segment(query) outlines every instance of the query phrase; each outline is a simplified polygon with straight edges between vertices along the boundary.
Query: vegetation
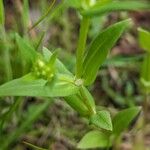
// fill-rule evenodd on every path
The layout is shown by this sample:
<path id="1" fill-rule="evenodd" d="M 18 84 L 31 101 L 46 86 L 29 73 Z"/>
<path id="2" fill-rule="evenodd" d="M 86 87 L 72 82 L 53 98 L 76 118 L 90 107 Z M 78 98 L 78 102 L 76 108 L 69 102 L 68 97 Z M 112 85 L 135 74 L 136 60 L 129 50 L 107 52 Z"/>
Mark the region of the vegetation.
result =
<path id="1" fill-rule="evenodd" d="M 0 71 L 1 75 L 0 98 L 1 107 L 0 116 L 0 147 L 2 150 L 9 149 L 17 143 L 20 137 L 28 131 L 32 132 L 37 136 L 39 131 L 42 135 L 45 133 L 37 129 L 34 133 L 33 126 L 34 122 L 40 119 L 44 122 L 44 115 L 41 117 L 44 112 L 59 98 L 68 104 L 80 115 L 81 119 L 87 127 L 86 132 L 82 139 L 77 139 L 78 143 L 73 146 L 80 149 L 99 148 L 108 149 L 112 148 L 115 150 L 120 149 L 121 139 L 123 133 L 132 124 L 134 119 L 136 123 L 132 125 L 134 132 L 140 131 L 143 136 L 137 134 L 136 137 L 142 138 L 147 132 L 147 128 L 149 121 L 148 117 L 149 113 L 148 109 L 150 93 L 150 44 L 149 46 L 150 33 L 144 29 L 138 28 L 140 47 L 145 50 L 145 54 L 138 56 L 130 56 L 124 59 L 129 59 L 131 63 L 134 62 L 141 64 L 141 69 L 137 68 L 141 75 L 137 80 L 142 101 L 139 106 L 132 92 L 133 86 L 129 83 L 126 91 L 128 98 L 122 96 L 109 87 L 109 82 L 105 75 L 101 75 L 102 81 L 102 86 L 109 96 L 110 96 L 125 109 L 118 111 L 110 106 L 97 105 L 97 99 L 101 102 L 101 97 L 94 96 L 92 89 L 96 82 L 96 79 L 104 70 L 109 71 L 104 67 L 108 67 L 114 64 L 117 64 L 129 67 L 122 57 L 107 58 L 110 51 L 116 44 L 120 38 L 134 26 L 131 19 L 128 18 L 127 11 L 137 11 L 149 10 L 150 6 L 149 2 L 137 1 L 131 1 L 99 0 L 95 1 L 89 0 L 65 0 L 60 2 L 52 1 L 47 9 L 47 0 L 39 1 L 39 9 L 42 9 L 42 16 L 33 24 L 31 23 L 29 1 L 27 0 L 13 2 L 17 9 L 16 14 L 16 18 L 20 16 L 19 21 L 15 20 L 14 27 L 10 30 L 6 28 L 7 21 L 5 17 L 7 14 L 7 10 L 5 11 L 3 0 L 0 0 L 0 63 L 1 67 Z M 63 38 L 60 37 L 60 42 L 65 43 L 67 51 L 71 47 L 70 38 L 74 35 L 70 31 L 75 25 L 66 21 L 67 17 L 65 16 L 70 9 L 75 11 L 80 19 L 80 26 L 75 53 L 71 53 L 68 58 L 62 59 L 62 55 L 67 55 L 64 50 L 50 43 L 47 48 L 43 45 L 44 37 L 48 34 L 49 26 L 56 22 L 63 22 L 63 27 L 65 31 Z M 103 21 L 111 12 L 124 14 L 117 23 L 113 23 L 107 27 L 103 27 L 102 31 L 97 31 L 97 24 L 96 19 Z M 31 140 L 25 139 L 23 143 L 28 147 L 35 149 L 43 149 L 44 145 L 33 144 Z M 138 138 L 135 138 L 134 148 L 139 150 L 146 149 L 145 143 L 138 143 Z M 36 97 L 31 105 L 29 99 Z M 43 28 L 45 28 L 46 32 L 42 32 Z M 121 99 L 128 99 L 127 101 Z M 63 18 L 61 14 L 63 12 Z M 106 102 L 108 100 L 104 98 Z"/>

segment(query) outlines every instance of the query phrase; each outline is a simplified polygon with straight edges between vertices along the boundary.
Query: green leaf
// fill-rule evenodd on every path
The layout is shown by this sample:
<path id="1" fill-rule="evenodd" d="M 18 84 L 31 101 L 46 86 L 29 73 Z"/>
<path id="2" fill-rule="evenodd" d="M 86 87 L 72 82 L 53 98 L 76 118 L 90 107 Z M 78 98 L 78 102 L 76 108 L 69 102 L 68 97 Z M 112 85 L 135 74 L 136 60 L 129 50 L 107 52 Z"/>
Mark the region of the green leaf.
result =
<path id="1" fill-rule="evenodd" d="M 112 125 L 110 114 L 109 112 L 104 110 L 105 111 L 101 111 L 97 112 L 97 114 L 91 116 L 90 121 L 91 124 L 93 124 L 99 128 L 102 128 L 103 129 L 112 131 L 113 128 Z"/>
<path id="2" fill-rule="evenodd" d="M 5 17 L 4 14 L 5 16 L 4 9 L 3 0 L 0 0 L 0 25 L 4 26 L 5 18 Z"/>
<path id="3" fill-rule="evenodd" d="M 38 53 L 37 53 L 27 40 L 24 39 L 17 34 L 14 36 L 16 37 L 16 41 L 18 48 L 19 49 L 21 53 L 23 58 L 21 59 L 25 59 L 26 62 L 34 62 L 36 58 Z"/>
<path id="4" fill-rule="evenodd" d="M 63 64 L 62 62 L 57 59 L 56 60 L 56 67 L 59 73 L 66 74 L 67 74 L 73 77 L 72 73 L 69 71 L 68 70 Z M 47 61 L 51 59 L 49 58 L 53 55 L 52 54 L 48 49 L 44 47 L 43 49 L 43 53 L 44 57 Z M 57 51 L 57 50 L 56 49 L 56 51 Z"/>
<path id="5" fill-rule="evenodd" d="M 88 109 L 87 108 L 80 97 L 77 95 L 70 95 L 72 96 L 68 96 L 64 98 L 67 103 L 75 110 L 83 116 L 87 116 L 89 113 Z"/>
<path id="6" fill-rule="evenodd" d="M 150 4 L 148 3 L 141 2 L 132 0 L 133 1 L 114 1 L 105 5 L 102 6 L 101 4 L 97 4 L 90 8 L 81 12 L 82 14 L 82 15 L 86 16 L 90 16 L 93 17 L 91 16 L 103 15 L 110 12 L 115 11 L 129 11 L 145 9 L 150 9 Z"/>
<path id="7" fill-rule="evenodd" d="M 139 107 L 133 107 L 131 108 L 126 109 L 122 111 L 121 111 L 114 117 L 112 123 L 113 121 L 113 133 L 117 135 L 118 135 L 122 132 L 127 128 L 128 128 L 129 125 L 132 121 L 137 115 L 140 111 L 142 109 Z"/>
<path id="8" fill-rule="evenodd" d="M 91 131 L 84 135 L 84 136 L 78 144 L 78 146 L 76 146 L 80 149 L 84 149 L 95 148 L 104 148 L 108 146 L 109 142 L 109 137 L 103 132 L 98 131 L 94 130 L 96 131 Z"/>
<path id="9" fill-rule="evenodd" d="M 83 78 L 85 81 L 85 85 L 89 85 L 93 83 L 95 79 L 99 68 L 104 62 L 110 50 L 115 44 L 123 32 L 127 27 L 129 24 L 129 20 L 124 20 L 126 21 L 122 21 L 111 26 L 106 29 L 98 34 L 98 35 L 92 42 L 88 50 L 84 60 L 83 67 Z"/>
<path id="10" fill-rule="evenodd" d="M 68 96 L 77 93 L 78 89 L 79 88 L 70 82 L 74 80 L 72 77 L 64 75 L 66 76 L 64 78 L 64 76 L 60 74 L 56 75 L 56 76 L 52 81 L 48 82 L 46 81 L 48 80 L 41 79 L 37 79 L 31 74 L 29 74 L 21 78 L 13 80 L 4 84 L 0 86 L 0 96 L 33 96 L 49 97 Z"/>
<path id="11" fill-rule="evenodd" d="M 81 7 L 81 4 L 82 0 L 66 0 L 66 4 L 70 7 L 77 8 Z"/>
<path id="12" fill-rule="evenodd" d="M 150 32 L 147 31 L 141 28 L 138 29 L 139 35 L 139 41 L 141 48 L 142 48 L 148 52 L 150 52 Z"/>

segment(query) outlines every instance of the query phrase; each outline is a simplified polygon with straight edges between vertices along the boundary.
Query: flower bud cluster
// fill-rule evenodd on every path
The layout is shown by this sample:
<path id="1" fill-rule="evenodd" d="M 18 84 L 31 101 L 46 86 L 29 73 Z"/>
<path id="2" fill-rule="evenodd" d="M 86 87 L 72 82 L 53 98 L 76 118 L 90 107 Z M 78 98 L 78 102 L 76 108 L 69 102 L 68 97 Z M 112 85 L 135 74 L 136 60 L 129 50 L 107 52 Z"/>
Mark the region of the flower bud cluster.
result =
<path id="1" fill-rule="evenodd" d="M 54 75 L 54 69 L 49 65 L 41 59 L 38 59 L 33 66 L 33 69 L 32 70 L 35 75 L 39 78 L 43 78 L 43 79 L 51 81 Z"/>

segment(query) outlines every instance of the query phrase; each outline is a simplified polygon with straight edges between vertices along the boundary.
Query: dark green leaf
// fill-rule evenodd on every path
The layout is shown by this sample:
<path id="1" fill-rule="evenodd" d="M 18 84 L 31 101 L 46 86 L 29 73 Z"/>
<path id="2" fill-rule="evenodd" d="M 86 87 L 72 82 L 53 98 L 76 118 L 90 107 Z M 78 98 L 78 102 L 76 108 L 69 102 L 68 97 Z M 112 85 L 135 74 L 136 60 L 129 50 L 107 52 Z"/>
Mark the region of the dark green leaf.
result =
<path id="1" fill-rule="evenodd" d="M 98 127 L 104 129 L 112 131 L 113 128 L 112 125 L 110 114 L 108 111 L 101 111 L 97 112 L 97 114 L 91 116 L 90 121 L 91 124 L 93 124 Z"/>
<path id="2" fill-rule="evenodd" d="M 130 1 L 114 1 L 103 6 L 100 4 L 98 4 L 94 6 L 89 9 L 86 10 L 82 12 L 82 15 L 86 16 L 90 16 L 103 15 L 110 12 L 115 11 L 129 11 L 144 9 L 150 9 L 150 4 L 148 3 L 141 2 L 132 0 Z"/>
<path id="3" fill-rule="evenodd" d="M 142 48 L 148 52 L 150 52 L 150 32 L 147 31 L 141 28 L 138 29 L 139 33 L 139 41 L 141 48 Z"/>
<path id="4" fill-rule="evenodd" d="M 72 83 L 74 79 L 72 77 L 68 76 L 64 75 L 66 76 L 60 74 L 55 77 L 52 81 L 48 82 L 46 80 L 42 79 L 37 79 L 31 74 L 29 74 L 21 78 L 13 80 L 4 84 L 0 86 L 0 96 L 34 96 L 49 97 L 68 96 L 77 93 L 78 89 L 79 88 Z"/>
<path id="5" fill-rule="evenodd" d="M 118 135 L 122 132 L 127 128 L 128 128 L 129 125 L 132 121 L 137 115 L 140 111 L 142 109 L 139 107 L 133 107 L 131 108 L 126 109 L 122 111 L 121 111 L 114 117 L 112 123 L 113 121 L 113 133 L 117 135 Z"/>
<path id="6" fill-rule="evenodd" d="M 98 131 L 91 131 L 86 134 L 84 136 L 78 144 L 78 148 L 81 149 L 96 148 L 104 148 L 108 146 L 109 142 L 109 137 L 102 132 Z"/>
<path id="7" fill-rule="evenodd" d="M 98 34 L 98 35 L 92 42 L 88 50 L 84 60 L 83 69 L 83 77 L 85 81 L 85 85 L 89 85 L 93 83 L 96 77 L 98 69 L 102 65 L 106 58 L 110 49 L 114 46 L 116 42 L 119 38 L 123 32 L 127 27 L 129 23 L 129 20 L 124 20 L 126 21 L 122 21 L 111 26 L 106 29 Z"/>

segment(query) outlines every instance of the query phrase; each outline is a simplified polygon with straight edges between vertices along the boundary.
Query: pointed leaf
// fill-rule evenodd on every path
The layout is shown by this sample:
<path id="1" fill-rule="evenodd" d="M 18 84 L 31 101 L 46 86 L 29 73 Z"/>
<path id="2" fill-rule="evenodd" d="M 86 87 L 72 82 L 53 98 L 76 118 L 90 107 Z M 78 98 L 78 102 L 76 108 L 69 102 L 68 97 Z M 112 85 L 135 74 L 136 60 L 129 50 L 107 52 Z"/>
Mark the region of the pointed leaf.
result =
<path id="1" fill-rule="evenodd" d="M 137 115 L 140 111 L 142 109 L 139 107 L 134 107 L 126 109 L 122 111 L 121 111 L 114 117 L 112 123 L 113 121 L 113 133 L 117 135 L 118 135 L 127 128 L 128 128 L 129 125 L 132 121 Z"/>
<path id="2" fill-rule="evenodd" d="M 47 97 L 53 97 L 64 96 L 68 96 L 77 93 L 78 89 L 74 84 L 70 83 L 72 79 L 72 77 L 68 76 L 69 77 L 65 76 L 65 80 L 63 76 L 64 75 L 56 75 L 56 76 L 52 81 L 48 82 L 46 80 L 42 79 L 37 79 L 31 74 L 29 74 L 21 78 L 13 80 L 4 84 L 0 86 L 0 96 L 33 96 L 38 97 L 36 96 Z M 70 81 L 67 81 L 68 80 Z"/>
<path id="3" fill-rule="evenodd" d="M 109 137 L 106 135 L 105 134 L 105 133 L 98 131 L 94 130 L 96 131 L 91 131 L 84 135 L 84 136 L 78 144 L 78 146 L 76 146 L 80 149 L 84 149 L 95 148 L 104 148 L 108 146 L 109 141 Z"/>
<path id="4" fill-rule="evenodd" d="M 82 14 L 82 15 L 86 16 L 90 16 L 103 15 L 110 12 L 115 11 L 130 11 L 139 10 L 150 9 L 150 4 L 148 3 L 141 2 L 132 0 L 133 1 L 114 1 L 103 6 L 100 4 L 95 5 L 89 9 L 85 10 L 81 12 Z"/>
<path id="5" fill-rule="evenodd" d="M 96 113 L 98 114 L 93 115 L 92 117 L 91 115 L 90 122 L 92 124 L 93 124 L 98 127 L 104 129 L 112 131 L 112 124 L 110 114 L 109 112 L 104 110 L 105 111 L 100 111 Z"/>
<path id="6" fill-rule="evenodd" d="M 139 41 L 141 48 L 142 48 L 148 52 L 150 52 L 150 32 L 147 31 L 141 28 L 138 29 L 139 33 Z"/>
<path id="7" fill-rule="evenodd" d="M 70 71 L 67 70 L 67 69 L 62 62 L 57 59 L 56 60 L 56 67 L 59 73 L 67 74 L 73 77 L 73 76 Z M 44 47 L 43 50 L 43 54 L 46 60 L 48 61 L 52 55 L 52 54 L 48 49 Z M 57 50 L 56 49 L 56 51 L 57 51 Z"/>
<path id="8" fill-rule="evenodd" d="M 17 34 L 15 35 L 16 37 L 16 41 L 18 48 L 20 51 L 22 55 L 26 62 L 34 62 L 36 58 L 38 53 L 37 53 L 27 40 L 24 39 Z"/>
<path id="9" fill-rule="evenodd" d="M 88 50 L 84 60 L 83 69 L 83 77 L 85 81 L 85 85 L 89 85 L 93 83 L 96 77 L 98 69 L 102 65 L 106 58 L 110 49 L 114 46 L 116 42 L 119 38 L 123 32 L 127 27 L 129 23 L 129 20 L 124 20 L 126 21 L 122 21 L 111 26 L 106 29 L 98 34 L 98 35 L 92 42 Z"/>

